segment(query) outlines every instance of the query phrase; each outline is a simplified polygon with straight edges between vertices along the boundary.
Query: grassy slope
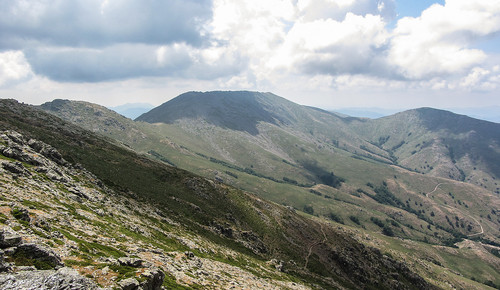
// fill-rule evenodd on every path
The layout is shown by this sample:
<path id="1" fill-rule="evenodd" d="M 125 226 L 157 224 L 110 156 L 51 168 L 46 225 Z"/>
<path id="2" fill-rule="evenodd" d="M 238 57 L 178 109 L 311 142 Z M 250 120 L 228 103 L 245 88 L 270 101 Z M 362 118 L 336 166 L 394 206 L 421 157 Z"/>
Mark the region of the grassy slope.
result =
<path id="1" fill-rule="evenodd" d="M 0 127 L 17 130 L 29 136 L 39 139 L 56 147 L 68 161 L 81 164 L 110 186 L 124 194 L 129 194 L 154 205 L 171 218 L 179 222 L 192 232 L 240 252 L 261 259 L 269 259 L 274 258 L 284 260 L 292 275 L 317 283 L 330 286 L 339 283 L 347 287 L 378 284 L 382 288 L 392 288 L 396 282 L 389 277 L 390 273 L 399 272 L 401 277 L 406 277 L 399 281 L 411 287 L 424 285 L 422 281 L 410 275 L 405 267 L 396 266 L 395 262 L 358 243 L 353 239 L 327 225 L 296 214 L 288 209 L 269 203 L 230 187 L 213 185 L 204 179 L 182 170 L 170 167 L 137 155 L 124 147 L 113 144 L 106 139 L 93 134 L 45 113 L 9 100 L 3 100 L 0 105 Z M 213 229 L 221 226 L 233 229 L 243 240 L 216 234 Z M 265 244 L 265 251 L 258 247 Z"/>
<path id="2" fill-rule="evenodd" d="M 499 145 L 500 139 L 500 125 L 495 123 L 473 119 L 466 116 L 458 115 L 445 111 L 427 108 L 408 111 L 371 121 L 367 124 L 356 122 L 352 123 L 352 129 L 385 150 L 390 151 L 398 158 L 398 163 L 422 173 L 469 182 L 494 191 L 500 191 L 500 187 L 496 179 L 500 177 L 500 149 Z"/>
<path id="3" fill-rule="evenodd" d="M 315 127 L 318 132 L 305 136 L 304 128 L 308 128 L 307 122 L 300 130 L 261 124 L 259 128 L 266 136 L 258 140 L 243 131 L 222 129 L 210 124 L 181 122 L 176 124 L 159 124 L 133 123 L 129 120 L 130 126 L 140 127 L 147 137 L 143 138 L 136 137 L 124 139 L 119 132 L 108 134 L 143 152 L 153 149 L 178 166 L 211 178 L 217 175 L 223 178 L 225 182 L 250 191 L 276 202 L 293 206 L 301 210 L 307 205 L 313 206 L 316 215 L 329 217 L 332 212 L 348 225 L 357 226 L 349 217 L 355 215 L 363 226 L 371 231 L 378 232 L 382 230 L 369 219 L 374 216 L 389 224 L 390 220 L 396 221 L 399 226 L 391 226 L 397 236 L 421 241 L 426 240 L 437 243 L 452 239 L 451 230 L 456 230 L 465 234 L 472 234 L 480 232 L 479 222 L 483 226 L 487 238 L 493 240 L 497 239 L 499 229 L 497 217 L 487 218 L 493 208 L 498 208 L 498 197 L 487 190 L 461 183 L 425 176 L 380 163 L 367 158 L 360 159 L 354 158 L 349 150 L 353 148 L 346 145 L 341 141 L 338 147 L 323 140 L 327 140 L 320 126 Z M 291 176 L 300 182 L 309 182 L 310 175 L 301 170 L 299 160 L 307 159 L 318 160 L 318 166 L 332 170 L 348 180 L 340 190 L 321 186 L 314 187 L 322 196 L 310 193 L 310 189 L 271 181 L 241 172 L 210 161 L 196 153 L 230 162 L 232 156 L 238 156 L 232 163 L 244 168 L 253 166 L 256 171 L 279 179 L 284 176 Z M 433 222 L 431 224 L 412 213 L 376 202 L 365 194 L 356 193 L 360 189 L 374 195 L 373 189 L 367 186 L 368 181 L 379 187 L 385 181 L 389 188 L 403 203 L 407 201 L 414 211 L 423 211 L 423 216 Z M 272 140 L 270 143 L 282 148 L 292 148 L 285 157 L 275 150 L 270 154 L 271 150 L 256 145 L 263 140 Z M 434 190 L 439 183 L 443 183 L 428 197 L 423 195 Z M 227 175 L 226 171 L 233 172 L 238 178 Z M 459 226 L 455 225 L 455 217 L 459 217 Z M 442 225 L 446 230 L 436 228 L 435 225 Z M 452 221 L 452 225 L 447 222 L 446 215 Z M 472 277 L 468 272 L 463 272 L 465 276 Z M 311 135 L 318 138 L 311 142 Z M 284 159 L 290 162 L 285 164 Z"/>

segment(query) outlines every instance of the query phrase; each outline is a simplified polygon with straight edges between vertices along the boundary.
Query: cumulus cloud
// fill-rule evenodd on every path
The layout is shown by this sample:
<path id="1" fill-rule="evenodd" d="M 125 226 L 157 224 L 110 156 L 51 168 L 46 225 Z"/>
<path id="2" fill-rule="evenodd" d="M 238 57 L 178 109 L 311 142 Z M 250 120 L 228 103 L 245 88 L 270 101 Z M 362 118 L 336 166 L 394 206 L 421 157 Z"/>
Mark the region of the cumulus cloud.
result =
<path id="1" fill-rule="evenodd" d="M 0 86 L 14 80 L 22 80 L 32 75 L 45 76 L 56 82 L 69 83 L 88 82 L 92 83 L 163 77 L 193 83 L 210 80 L 219 88 L 274 90 L 284 87 L 289 91 L 305 87 L 310 91 L 317 87 L 341 90 L 365 88 L 369 91 L 386 89 L 425 88 L 432 90 L 491 90 L 499 87 L 498 61 L 492 61 L 491 55 L 476 46 L 479 41 L 500 34 L 500 2 L 488 0 L 447 0 L 444 5 L 435 4 L 427 9 L 418 17 L 406 17 L 396 21 L 395 0 L 172 0 L 165 1 L 99 0 L 58 1 L 54 0 L 0 0 L 0 53 Z"/>
<path id="2" fill-rule="evenodd" d="M 31 67 L 26 60 L 23 52 L 19 51 L 7 51 L 0 54 L 0 86 L 9 84 L 25 80 L 32 75 Z"/>
<path id="3" fill-rule="evenodd" d="M 345 74 L 364 74 L 379 73 L 385 69 L 382 59 L 388 35 L 384 28 L 385 24 L 379 15 L 372 15 L 360 16 L 348 12 L 343 21 L 338 21 L 330 19 L 320 19 L 308 22 L 297 22 L 288 34 L 286 40 L 274 62 L 278 66 L 288 66 L 303 73 L 314 74 L 328 74 L 332 75 Z"/>
<path id="4" fill-rule="evenodd" d="M 338 21 L 342 21 L 349 12 L 356 15 L 365 16 L 369 14 L 374 15 L 379 15 L 387 20 L 391 20 L 396 16 L 395 7 L 395 0 L 382 0 L 378 1 L 368 0 L 299 0 L 297 6 L 301 19 L 306 22 L 321 19 L 330 19 Z"/>
<path id="5" fill-rule="evenodd" d="M 221 45 L 211 40 L 206 28 L 208 23 L 212 18 L 212 2 L 208 0 L 150 0 L 146 1 L 88 0 L 66 1 L 49 0 L 45 1 L 14 1 L 0 0 L 0 30 L 2 34 L 0 41 L 0 51 L 16 49 L 21 50 L 35 73 L 57 81 L 68 82 L 101 82 L 125 79 L 162 76 L 201 79 L 215 79 L 224 75 L 238 73 L 245 60 L 230 49 L 221 50 Z"/>
<path id="6" fill-rule="evenodd" d="M 125 43 L 166 44 L 176 42 L 184 42 L 194 45 L 201 45 L 204 36 L 203 26 L 212 16 L 211 2 L 207 0 L 170 0 L 166 1 L 158 0 L 137 1 L 131 0 L 77 0 L 73 1 L 41 0 L 22 0 L 16 1 L 0 0 L 0 27 L 2 34 L 0 41 L 0 47 L 6 49 L 17 49 L 29 45 L 74 46 L 94 47 Z"/>
<path id="7" fill-rule="evenodd" d="M 436 4 L 424 11 L 420 17 L 415 18 L 409 17 L 399 20 L 394 31 L 388 56 L 388 60 L 401 74 L 410 79 L 429 79 L 433 77 L 467 73 L 467 71 L 485 61 L 487 56 L 482 50 L 472 48 L 475 41 L 500 31 L 500 2 L 487 0 L 470 1 L 464 0 L 448 0 L 444 6 Z"/>
<path id="8" fill-rule="evenodd" d="M 35 72 L 46 76 L 54 80 L 65 82 L 96 82 L 126 79 L 141 77 L 152 77 L 163 76 L 206 79 L 215 78 L 236 73 L 240 62 L 226 53 L 211 53 L 211 50 L 201 50 L 185 44 L 175 44 L 160 46 L 137 44 L 118 44 L 100 49 L 88 48 L 44 48 L 27 50 L 26 57 Z"/>

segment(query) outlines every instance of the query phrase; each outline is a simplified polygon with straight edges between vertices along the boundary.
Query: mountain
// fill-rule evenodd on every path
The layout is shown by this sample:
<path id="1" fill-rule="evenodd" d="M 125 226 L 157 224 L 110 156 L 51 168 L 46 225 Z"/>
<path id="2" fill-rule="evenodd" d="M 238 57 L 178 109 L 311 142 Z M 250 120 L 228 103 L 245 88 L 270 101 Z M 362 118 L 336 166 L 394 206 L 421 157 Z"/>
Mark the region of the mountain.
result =
<path id="1" fill-rule="evenodd" d="M 150 104 L 146 103 L 128 103 L 126 104 L 114 107 L 110 107 L 108 108 L 128 118 L 133 119 L 134 119 L 147 112 L 154 108 L 154 106 Z"/>
<path id="2" fill-rule="evenodd" d="M 446 111 L 429 108 L 421 108 L 366 122 L 356 122 L 352 128 L 376 146 L 388 152 L 396 163 L 407 168 L 426 174 L 463 181 L 475 184 L 493 191 L 500 191 L 495 179 L 500 178 L 500 124 L 474 119 L 463 115 L 459 115 Z"/>
<path id="3" fill-rule="evenodd" d="M 434 277 L 445 268 L 466 277 L 485 282 L 500 283 L 496 277 L 498 267 L 495 246 L 500 234 L 499 199 L 494 187 L 485 187 L 472 183 L 466 183 L 437 173 L 442 171 L 424 172 L 423 168 L 415 168 L 403 155 L 406 143 L 398 146 L 405 137 L 425 140 L 439 137 L 449 131 L 444 129 L 428 130 L 420 122 L 413 124 L 412 118 L 384 123 L 378 121 L 342 116 L 315 108 L 301 106 L 269 93 L 245 92 L 190 92 L 173 99 L 135 121 L 120 121 L 116 113 L 92 104 L 67 101 L 56 101 L 42 106 L 46 111 L 69 120 L 79 119 L 79 125 L 114 139 L 124 146 L 168 164 L 194 172 L 209 179 L 225 183 L 250 192 L 262 198 L 302 211 L 334 224 L 343 229 L 354 229 L 353 235 L 362 241 L 402 259 L 409 259 L 417 265 L 414 269 L 439 286 L 444 281 L 460 288 L 467 288 L 452 275 L 448 275 L 439 282 Z M 476 173 L 492 174 L 488 167 L 476 166 Z M 474 257 L 467 258 L 469 247 L 475 247 Z M 440 266 L 430 264 L 424 261 L 439 261 Z M 118 121 L 123 127 L 113 125 L 112 119 Z M 446 165 L 447 159 L 436 161 Z M 404 249 L 412 248 L 411 255 Z"/>
<path id="4" fill-rule="evenodd" d="M 93 288 L 98 285 L 109 287 L 142 287 L 146 289 L 159 289 L 159 284 L 169 287 L 230 287 L 237 283 L 240 287 L 331 288 L 389 288 L 428 289 L 436 288 L 411 271 L 408 266 L 351 237 L 350 233 L 326 222 L 299 214 L 292 209 L 263 200 L 253 195 L 141 156 L 128 148 L 34 108 L 9 100 L 0 100 L 1 171 L 2 223 L 1 245 L 7 262 L 2 264 L 9 274 L 0 274 L 0 283 L 14 283 L 19 287 L 41 283 L 48 277 L 58 285 L 62 283 L 76 283 L 82 287 Z M 24 266 L 37 267 L 26 274 Z"/>
<path id="5" fill-rule="evenodd" d="M 262 122 L 274 124 L 285 124 L 290 122 L 294 119 L 286 108 L 287 107 L 286 100 L 270 93 L 260 93 L 241 91 L 239 92 L 208 92 L 204 93 L 194 92 L 189 92 L 181 95 L 168 102 L 163 104 L 140 116 L 136 120 L 151 123 L 173 123 L 177 120 L 186 119 L 203 120 L 220 127 L 241 131 L 245 131 L 251 134 L 258 134 L 257 123 Z M 280 114 L 274 110 L 279 107 L 281 110 Z M 240 108 L 245 108 L 245 110 L 240 110 Z"/>

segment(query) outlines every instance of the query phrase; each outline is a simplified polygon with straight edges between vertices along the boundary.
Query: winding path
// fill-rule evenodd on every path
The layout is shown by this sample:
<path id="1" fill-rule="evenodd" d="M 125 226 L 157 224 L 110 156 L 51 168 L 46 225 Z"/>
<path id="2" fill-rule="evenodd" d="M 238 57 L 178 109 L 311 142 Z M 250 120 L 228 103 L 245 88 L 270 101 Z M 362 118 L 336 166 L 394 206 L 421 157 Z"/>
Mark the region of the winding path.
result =
<path id="1" fill-rule="evenodd" d="M 438 184 L 437 184 L 433 191 L 430 192 L 426 194 L 426 197 L 430 197 L 428 196 L 433 193 L 438 189 L 440 185 L 447 184 L 445 183 L 440 183 Z"/>
<path id="2" fill-rule="evenodd" d="M 465 213 L 457 208 L 454 208 L 450 206 L 446 205 L 440 205 L 446 208 L 460 212 L 462 215 L 467 216 L 473 220 L 479 225 L 481 230 L 480 232 L 468 235 L 466 236 L 471 237 L 483 234 L 484 232 L 484 230 L 480 222 L 475 218 L 469 214 Z M 430 197 L 428 196 L 433 193 L 442 185 L 443 185 L 448 183 L 440 183 L 436 185 L 436 187 L 432 191 L 427 193 L 426 196 L 426 197 Z"/>
<path id="3" fill-rule="evenodd" d="M 324 243 L 327 241 L 327 238 L 325 233 L 323 229 L 323 224 L 320 223 L 320 229 L 324 237 L 324 239 L 322 241 L 314 243 L 309 247 L 308 251 L 308 255 L 306 256 L 304 268 L 305 270 L 307 267 L 309 258 L 312 253 L 312 250 L 314 246 Z"/>

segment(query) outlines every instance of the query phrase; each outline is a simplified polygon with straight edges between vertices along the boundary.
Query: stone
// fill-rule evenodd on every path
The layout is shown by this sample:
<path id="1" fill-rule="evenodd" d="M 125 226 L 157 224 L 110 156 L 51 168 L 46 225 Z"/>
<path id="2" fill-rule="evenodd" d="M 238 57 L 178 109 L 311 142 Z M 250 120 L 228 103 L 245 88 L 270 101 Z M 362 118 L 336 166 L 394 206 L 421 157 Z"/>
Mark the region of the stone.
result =
<path id="1" fill-rule="evenodd" d="M 56 271 L 54 270 L 46 270 L 24 271 L 13 274 L 0 274 L 0 289 L 10 290 L 25 289 L 87 289 L 91 290 L 98 289 L 98 287 L 94 282 L 87 278 L 82 276 L 75 270 L 70 268 L 65 267 Z"/>
<path id="2" fill-rule="evenodd" d="M 3 168 L 4 169 L 12 173 L 20 175 L 27 176 L 31 175 L 31 173 L 19 162 L 5 162 L 1 164 Z"/>
<path id="3" fill-rule="evenodd" d="M 17 234 L 14 230 L 7 226 L 0 230 L 0 248 L 4 249 L 5 248 L 18 246 L 21 242 L 22 240 L 21 236 Z"/>
<path id="4" fill-rule="evenodd" d="M 12 213 L 16 219 L 24 221 L 29 223 L 31 220 L 28 210 L 24 208 L 15 208 L 12 212 Z"/>
<path id="5" fill-rule="evenodd" d="M 137 268 L 142 266 L 141 265 L 143 264 L 143 260 L 137 258 L 125 257 L 121 257 L 117 259 L 121 266 L 128 266 Z"/>
<path id="6" fill-rule="evenodd" d="M 133 290 L 138 289 L 140 284 L 139 283 L 136 279 L 132 278 L 127 278 L 129 279 L 125 279 L 118 282 L 118 285 L 124 290 Z"/>
<path id="7" fill-rule="evenodd" d="M 4 260 L 4 251 L 2 250 L 0 250 L 0 272 L 6 272 L 10 270 L 10 264 Z"/>
<path id="8" fill-rule="evenodd" d="M 14 254 L 16 256 L 22 256 L 29 259 L 33 259 L 44 263 L 48 266 L 54 268 L 58 268 L 64 266 L 62 262 L 60 257 L 54 252 L 50 249 L 44 246 L 38 244 L 32 243 L 25 243 L 27 244 L 22 244 L 18 246 Z"/>
<path id="9" fill-rule="evenodd" d="M 16 267 L 17 271 L 35 271 L 37 270 L 36 267 L 32 266 L 18 266 Z"/>
<path id="10" fill-rule="evenodd" d="M 156 268 L 146 270 L 143 274 L 142 272 L 142 276 L 146 278 L 146 280 L 140 283 L 140 289 L 145 290 L 157 290 L 161 289 L 165 276 L 165 275 L 160 269 Z"/>

